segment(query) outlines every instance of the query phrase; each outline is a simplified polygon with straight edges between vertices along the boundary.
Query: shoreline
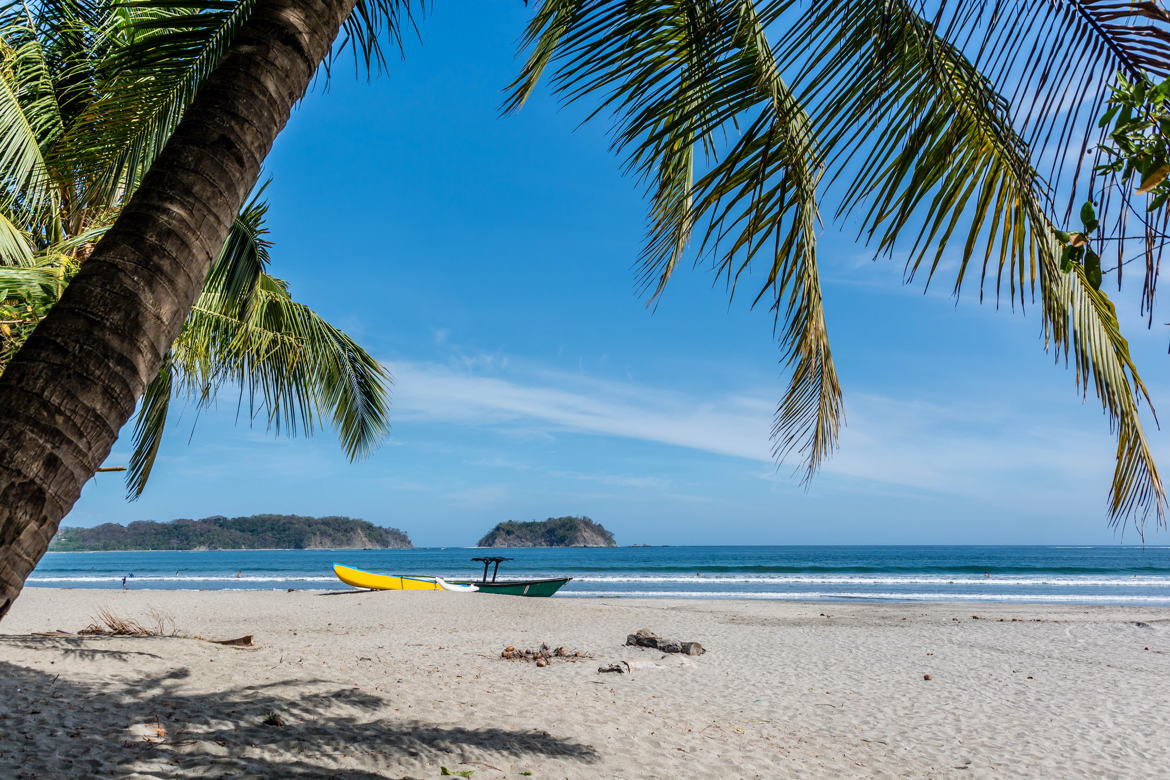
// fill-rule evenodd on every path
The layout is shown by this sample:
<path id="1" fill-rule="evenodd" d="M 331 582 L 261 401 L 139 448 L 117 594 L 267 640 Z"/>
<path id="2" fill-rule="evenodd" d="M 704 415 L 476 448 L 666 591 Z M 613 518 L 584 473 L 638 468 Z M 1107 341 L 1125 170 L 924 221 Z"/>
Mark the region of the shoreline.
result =
<path id="1" fill-rule="evenodd" d="M 0 626 L 0 697 L 9 702 L 3 732 L 30 737 L 0 742 L 0 775 L 18 771 L 191 776 L 252 773 L 264 776 L 435 777 L 442 767 L 489 777 L 797 777 L 1153 776 L 1170 764 L 1170 747 L 1159 736 L 1170 673 L 1170 609 L 1073 605 L 573 598 L 531 599 L 423 592 L 61 589 L 26 588 Z M 32 632 L 78 631 L 104 606 L 119 616 L 149 621 L 151 609 L 173 616 L 183 637 L 36 637 Z M 668 638 L 700 642 L 708 652 L 689 658 L 624 645 L 625 637 L 644 627 Z M 554 661 L 546 668 L 500 658 L 504 647 L 535 648 L 543 642 L 590 655 L 579 662 Z M 253 634 L 255 646 L 236 649 L 193 638 L 228 639 Z M 598 672 L 610 664 L 627 664 L 628 674 Z M 264 725 L 271 713 L 286 725 Z"/>
<path id="2" fill-rule="evenodd" d="M 1123 600 L 1136 598 L 1131 596 L 1118 596 L 1112 601 L 1104 601 L 1108 596 L 1083 597 L 1090 600 L 1078 601 L 1076 595 L 1054 600 L 1052 596 L 1029 596 L 1025 595 L 954 597 L 939 599 L 868 596 L 827 597 L 818 599 L 779 597 L 765 591 L 757 595 L 722 596 L 705 594 L 700 596 L 663 594 L 648 595 L 601 592 L 576 593 L 562 591 L 550 597 L 554 602 L 610 600 L 626 602 L 746 604 L 769 603 L 800 605 L 808 607 L 830 605 L 891 605 L 911 608 L 921 606 L 938 606 L 962 609 L 981 607 L 1038 607 L 1100 609 L 1170 610 L 1162 598 L 1144 603 Z M 233 593 L 272 593 L 291 592 L 315 595 L 333 595 L 367 593 L 393 593 L 397 591 L 370 591 L 343 586 L 324 588 L 274 586 L 270 587 L 121 587 L 119 578 L 113 577 L 109 586 L 64 586 L 54 583 L 41 585 L 34 581 L 26 581 L 25 590 L 54 590 L 75 592 L 206 593 L 224 592 Z M 226 576 L 218 580 L 204 580 L 195 577 L 192 581 L 234 581 L 235 577 Z M 291 584 L 302 580 L 287 578 L 278 581 Z M 131 582 L 149 581 L 147 577 L 136 577 Z"/>

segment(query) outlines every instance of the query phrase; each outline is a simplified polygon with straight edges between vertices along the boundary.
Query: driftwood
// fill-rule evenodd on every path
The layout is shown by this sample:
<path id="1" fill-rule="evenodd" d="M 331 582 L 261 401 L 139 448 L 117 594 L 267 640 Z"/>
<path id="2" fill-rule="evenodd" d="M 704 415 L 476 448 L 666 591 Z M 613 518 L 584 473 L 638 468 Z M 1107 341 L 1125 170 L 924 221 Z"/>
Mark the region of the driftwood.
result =
<path id="1" fill-rule="evenodd" d="M 206 640 L 214 643 L 229 646 L 240 646 L 245 647 L 252 646 L 253 642 L 253 635 L 246 635 L 234 639 L 220 640 Z"/>
<path id="2" fill-rule="evenodd" d="M 627 636 L 626 645 L 645 647 L 655 649 L 665 653 L 678 653 L 688 655 L 701 655 L 706 651 L 698 642 L 669 640 L 663 639 L 647 629 L 642 629 L 637 632 Z"/>

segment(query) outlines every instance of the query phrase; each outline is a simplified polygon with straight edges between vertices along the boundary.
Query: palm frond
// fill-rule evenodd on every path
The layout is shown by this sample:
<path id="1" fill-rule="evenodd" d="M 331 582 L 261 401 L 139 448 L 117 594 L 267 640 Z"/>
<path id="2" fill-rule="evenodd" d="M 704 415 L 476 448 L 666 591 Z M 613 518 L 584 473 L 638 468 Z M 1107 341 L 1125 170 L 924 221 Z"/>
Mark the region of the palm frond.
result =
<path id="1" fill-rule="evenodd" d="M 66 268 L 51 257 L 39 254 L 18 265 L 0 264 L 0 375 L 4 372 L 8 364 L 28 338 L 44 315 L 59 298 Z"/>
<path id="2" fill-rule="evenodd" d="M 521 109 L 537 86 L 561 45 L 562 39 L 569 33 L 580 34 L 576 18 L 588 0 L 544 0 L 527 26 L 520 45 L 521 50 L 530 50 L 521 72 L 508 88 L 509 94 L 503 105 L 503 111 L 515 111 Z"/>
<path id="3" fill-rule="evenodd" d="M 358 0 L 343 25 L 340 45 L 335 48 L 325 63 L 326 71 L 330 70 L 335 59 L 347 50 L 351 51 L 354 59 L 355 71 L 363 68 L 367 71 L 384 69 L 387 65 L 383 43 L 387 43 L 402 55 L 405 35 L 408 28 L 418 37 L 418 30 L 415 16 L 424 16 L 426 9 L 426 0 Z"/>
<path id="4" fill-rule="evenodd" d="M 246 317 L 269 260 L 270 243 L 265 237 L 267 230 L 263 221 L 268 208 L 267 203 L 260 200 L 262 186 L 236 217 L 225 242 L 205 282 L 203 295 L 204 303 L 213 302 L 228 319 L 223 322 L 240 327 L 240 318 Z M 126 476 L 127 495 L 132 501 L 141 495 L 150 476 L 166 425 L 171 398 L 175 390 L 177 372 L 172 354 L 168 353 L 158 375 L 148 386 L 138 411 L 133 436 L 133 448 Z M 198 400 L 205 404 L 213 401 L 217 385 L 210 377 L 215 374 L 214 356 L 189 354 L 197 341 L 186 338 L 189 329 L 198 327 L 199 314 L 193 314 L 188 320 L 181 343 L 186 350 L 184 364 L 189 368 L 193 365 L 200 367 L 199 377 L 186 377 L 185 386 L 190 396 L 193 387 L 198 386 Z"/>
<path id="5" fill-rule="evenodd" d="M 753 305 L 769 295 L 792 379 L 777 414 L 773 437 L 778 458 L 799 449 L 811 474 L 834 447 L 841 418 L 841 392 L 828 344 L 816 262 L 817 191 L 821 162 L 807 118 L 781 78 L 761 21 L 750 0 L 680 0 L 668 3 L 645 0 L 549 0 L 538 8 L 523 40 L 530 54 L 503 107 L 513 111 L 522 105 L 547 67 L 554 67 L 553 88 L 567 102 L 590 100 L 590 118 L 606 112 L 614 115 L 614 150 L 625 158 L 626 169 L 647 183 L 650 203 L 649 234 L 641 257 L 641 281 L 653 301 L 660 295 L 688 245 L 696 224 L 706 227 L 697 255 L 711 257 L 717 276 L 725 276 L 732 297 L 739 279 L 756 261 L 766 263 L 766 279 L 754 296 Z M 746 122 L 739 141 L 728 146 L 725 137 Z"/>
<path id="6" fill-rule="evenodd" d="M 266 238 L 268 231 L 264 222 L 269 205 L 261 199 L 266 184 L 259 188 L 252 198 L 243 208 L 234 220 L 224 244 L 205 281 L 205 290 L 212 292 L 226 302 L 237 303 L 236 317 L 245 317 L 254 292 L 270 262 L 269 251 L 272 243 Z"/>
<path id="7" fill-rule="evenodd" d="M 933 0 L 885 4 L 868 0 L 847 0 L 830 6 L 852 22 L 876 21 L 879 26 L 853 33 L 886 36 L 882 21 L 915 13 L 940 41 L 966 56 L 972 68 L 1007 101 L 1005 115 L 1030 155 L 1030 162 L 1048 180 L 1054 222 L 1067 222 L 1074 207 L 1089 198 L 1097 202 L 1101 223 L 1115 236 L 1119 287 L 1124 256 L 1136 243 L 1145 245 L 1142 305 L 1148 313 L 1154 297 L 1162 245 L 1149 239 L 1155 228 L 1140 210 L 1133 209 L 1127 192 L 1116 198 L 1095 178 L 1094 165 L 1089 163 L 1107 130 L 1098 124 L 1118 73 L 1129 79 L 1162 79 L 1170 75 L 1170 15 L 1162 0 L 1123 2 L 1116 0 Z M 1136 221 L 1143 233 L 1133 242 L 1119 240 Z M 794 60 L 805 57 L 805 42 L 793 35 Z M 785 0 L 777 6 L 790 13 L 797 3 Z M 821 116 L 820 111 L 809 105 L 810 114 Z"/>
<path id="8" fill-rule="evenodd" d="M 32 262 L 33 250 L 30 237 L 23 227 L 13 222 L 8 213 L 9 209 L 0 207 L 0 268 L 7 266 L 27 266 Z"/>
<path id="9" fill-rule="evenodd" d="M 103 74 L 102 93 L 72 125 L 67 136 L 55 150 L 65 167 L 77 167 L 90 179 L 89 194 L 107 202 L 131 192 L 176 127 L 200 86 L 216 65 L 255 6 L 255 0 L 132 0 L 108 5 L 106 47 L 100 67 Z M 345 22 L 342 44 L 334 50 L 337 54 L 350 47 L 367 68 L 385 65 L 383 42 L 401 49 L 405 26 L 414 26 L 414 14 L 425 9 L 425 0 L 360 0 Z"/>
<path id="10" fill-rule="evenodd" d="M 747 72 L 736 75 L 755 83 L 759 95 L 748 99 L 756 103 L 763 96 L 763 108 L 755 122 L 743 129 L 740 139 L 696 185 L 697 213 L 714 215 L 703 243 L 712 245 L 718 271 L 727 277 L 732 289 L 758 252 L 767 251 L 772 264 L 754 302 L 771 293 L 778 326 L 782 322 L 781 340 L 791 377 L 773 424 L 774 455 L 781 461 L 793 450 L 804 456 L 806 483 L 835 448 L 843 415 L 841 386 L 831 355 L 817 263 L 817 191 L 824 163 L 810 121 L 781 77 L 763 23 L 752 2 L 738 2 L 735 44 Z"/>
<path id="11" fill-rule="evenodd" d="M 1054 294 L 1045 302 L 1049 309 L 1044 335 L 1067 361 L 1071 351 L 1078 384 L 1086 394 L 1092 385 L 1118 441 L 1115 469 L 1109 497 L 1111 523 L 1117 525 L 1132 519 L 1139 534 L 1143 533 L 1146 520 L 1152 512 L 1159 527 L 1165 527 L 1166 494 L 1141 422 L 1137 400 L 1143 398 L 1150 404 L 1149 395 L 1133 361 L 1127 340 L 1122 336 L 1113 303 L 1089 282 L 1082 265 L 1075 263 L 1069 273 L 1059 275 L 1050 281 Z"/>
<path id="12" fill-rule="evenodd" d="M 207 405 L 226 384 L 238 385 L 251 419 L 263 412 L 268 425 L 278 433 L 313 432 L 327 416 L 336 429 L 349 458 L 360 458 L 375 448 L 388 430 L 387 373 L 383 367 L 342 331 L 334 327 L 309 308 L 292 300 L 284 282 L 262 273 L 243 317 L 238 316 L 240 302 L 226 298 L 220 291 L 205 290 L 196 303 L 174 348 L 174 365 L 178 378 L 178 391 Z"/>
<path id="13" fill-rule="evenodd" d="M 33 299 L 44 300 L 51 296 L 50 290 L 59 280 L 53 269 L 42 265 L 0 265 L 0 302 L 7 298 Z"/>
<path id="14" fill-rule="evenodd" d="M 1170 15 L 1158 0 L 1125 3 L 1118 0 L 987 0 L 980 2 L 969 1 L 950 5 L 940 4 L 936 25 L 945 39 L 970 41 L 968 49 L 975 53 L 975 65 L 996 84 L 1013 85 L 1012 98 L 1015 116 L 1029 145 L 1039 150 L 1054 138 L 1063 139 L 1060 146 L 1088 151 L 1113 75 L 1120 72 L 1132 78 L 1147 72 L 1162 77 L 1170 75 Z M 1054 160 L 1053 171 L 1060 171 L 1062 160 Z"/>
<path id="15" fill-rule="evenodd" d="M 34 3 L 21 3 L 31 24 L 33 34 L 43 52 L 39 65 L 42 82 L 50 86 L 61 131 L 69 126 L 84 107 L 92 103 L 100 90 L 98 70 L 101 52 L 105 51 L 108 36 L 106 27 L 117 0 L 38 0 Z"/>
<path id="16" fill-rule="evenodd" d="M 171 358 L 168 353 L 159 372 L 147 387 L 137 413 L 132 439 L 133 449 L 126 474 L 127 498 L 132 501 L 141 496 L 152 471 L 166 425 L 174 384 L 174 374 L 171 363 Z"/>
<path id="17" fill-rule="evenodd" d="M 112 226 L 108 223 L 103 224 L 103 220 L 97 220 L 97 224 L 79 232 L 62 239 L 43 251 L 50 254 L 75 254 L 87 247 L 93 247 Z"/>
<path id="18" fill-rule="evenodd" d="M 1006 269 L 1010 299 L 1023 305 L 1035 281 L 1035 243 L 1048 237 L 1035 231 L 1034 217 L 1046 211 L 1052 195 L 1031 165 L 1028 148 L 1012 127 L 1009 106 L 987 79 L 904 0 L 857 0 L 809 8 L 788 31 L 777 51 L 782 66 L 798 71 L 793 88 L 814 119 L 815 132 L 833 169 L 832 183 L 853 172 L 839 196 L 839 219 L 865 209 L 861 224 L 880 252 L 892 252 L 907 232 L 914 236 L 906 271 L 910 277 L 925 266 L 930 281 L 956 229 L 965 226 L 960 262 L 953 287 L 958 295 L 971 262 L 982 248 L 982 278 L 993 269 L 998 294 Z"/>
<path id="19" fill-rule="evenodd" d="M 64 167 L 76 167 L 91 181 L 88 197 L 107 203 L 132 191 L 173 132 L 204 80 L 209 76 L 253 9 L 256 0 L 134 0 L 113 7 L 106 21 L 105 45 L 99 67 L 103 74 L 101 95 L 74 121 L 55 151 Z"/>
<path id="20" fill-rule="evenodd" d="M 8 213 L 18 210 L 31 215 L 53 207 L 55 193 L 52 184 L 52 176 L 41 149 L 60 132 L 60 122 L 53 91 L 43 78 L 43 53 L 39 41 L 32 37 L 26 27 L 10 28 L 0 30 L 3 44 L 0 48 L 0 181 L 7 188 Z"/>

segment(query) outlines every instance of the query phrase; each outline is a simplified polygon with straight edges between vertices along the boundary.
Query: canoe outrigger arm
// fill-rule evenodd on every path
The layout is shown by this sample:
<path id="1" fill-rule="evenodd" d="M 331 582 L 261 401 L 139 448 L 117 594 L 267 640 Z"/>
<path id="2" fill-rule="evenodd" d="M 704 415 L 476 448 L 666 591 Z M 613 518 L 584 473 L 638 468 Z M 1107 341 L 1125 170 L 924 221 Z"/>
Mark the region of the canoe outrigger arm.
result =
<path id="1" fill-rule="evenodd" d="M 472 559 L 475 562 L 480 562 L 484 563 L 484 573 L 482 582 L 488 582 L 487 577 L 489 566 L 494 563 L 495 567 L 492 573 L 492 578 L 491 582 L 495 582 L 498 574 L 499 564 L 504 561 L 509 561 L 514 559 L 507 557 L 476 557 Z"/>

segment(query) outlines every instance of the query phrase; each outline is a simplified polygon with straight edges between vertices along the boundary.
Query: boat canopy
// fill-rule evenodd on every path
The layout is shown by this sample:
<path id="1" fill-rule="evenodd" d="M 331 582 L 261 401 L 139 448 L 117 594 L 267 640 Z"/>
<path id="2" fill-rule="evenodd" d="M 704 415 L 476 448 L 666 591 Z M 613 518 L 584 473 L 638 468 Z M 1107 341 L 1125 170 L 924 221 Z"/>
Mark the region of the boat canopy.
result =
<path id="1" fill-rule="evenodd" d="M 487 578 L 489 567 L 494 563 L 495 567 L 492 573 L 492 582 L 495 582 L 498 574 L 498 570 L 500 562 L 513 560 L 513 558 L 495 556 L 497 557 L 478 557 L 472 558 L 473 562 L 482 562 L 484 565 L 484 573 L 482 581 L 487 582 Z"/>

